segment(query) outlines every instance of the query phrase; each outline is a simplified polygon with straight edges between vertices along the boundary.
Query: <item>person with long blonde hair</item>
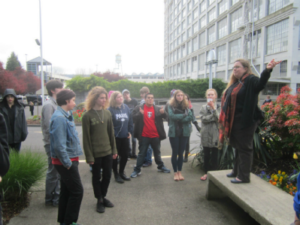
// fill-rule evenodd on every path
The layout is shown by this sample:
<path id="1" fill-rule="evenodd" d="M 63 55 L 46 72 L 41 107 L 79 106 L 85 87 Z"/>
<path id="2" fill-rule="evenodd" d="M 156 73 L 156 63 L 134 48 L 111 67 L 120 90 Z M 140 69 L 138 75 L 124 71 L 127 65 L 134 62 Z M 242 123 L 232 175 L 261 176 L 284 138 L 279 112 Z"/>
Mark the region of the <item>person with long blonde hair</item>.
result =
<path id="1" fill-rule="evenodd" d="M 231 75 L 226 89 L 223 95 L 221 103 L 221 110 L 219 120 L 220 146 L 221 148 L 224 141 L 228 142 L 236 151 L 233 171 L 229 174 L 227 174 L 227 177 L 233 177 L 232 183 L 250 183 L 250 173 L 252 164 L 253 152 L 253 136 L 259 122 L 264 119 L 261 111 L 258 106 L 258 98 L 260 91 L 264 89 L 271 75 L 272 69 L 282 61 L 275 62 L 275 59 L 268 63 L 266 69 L 262 72 L 260 77 L 253 75 L 251 70 L 250 63 L 244 59 L 237 59 L 234 64 L 233 71 Z"/>
<path id="2" fill-rule="evenodd" d="M 181 173 L 182 169 L 183 159 L 183 153 L 190 135 L 190 123 L 193 119 L 193 115 L 189 107 L 189 103 L 185 97 L 185 94 L 180 90 L 176 90 L 173 96 L 169 101 L 168 109 L 169 121 L 169 130 L 168 134 L 170 143 L 172 148 L 172 154 L 171 161 L 174 172 L 174 180 L 176 181 L 181 180 L 185 180 Z"/>
<path id="3" fill-rule="evenodd" d="M 113 169 L 116 182 L 120 183 L 124 183 L 124 181 L 130 181 L 130 178 L 126 176 L 124 170 L 128 161 L 130 140 L 133 130 L 133 123 L 132 118 L 129 107 L 125 105 L 122 93 L 116 90 L 110 97 L 110 106 L 108 109 L 111 113 L 114 127 L 114 131 L 117 149 L 118 153 L 118 157 L 120 158 L 119 172 L 117 168 L 118 166 L 118 162 L 117 158 L 113 160 Z"/>
<path id="4" fill-rule="evenodd" d="M 207 178 L 207 172 L 211 170 L 218 170 L 218 144 L 219 136 L 218 123 L 220 106 L 216 104 L 217 96 L 217 91 L 214 89 L 207 89 L 205 95 L 207 99 L 207 104 L 203 105 L 200 110 L 201 130 L 201 143 L 203 147 L 204 157 L 204 174 L 201 178 L 202 181 L 205 181 Z"/>
<path id="5" fill-rule="evenodd" d="M 108 102 L 108 95 L 106 91 L 103 87 L 95 86 L 88 94 L 86 101 L 86 109 L 87 111 L 82 118 L 83 146 L 86 158 L 86 162 L 92 166 L 92 181 L 95 198 L 97 199 L 97 212 L 101 213 L 105 213 L 105 207 L 112 207 L 114 206 L 106 197 L 111 177 L 112 165 L 112 161 L 117 158 L 117 153 L 115 141 L 114 130 L 111 113 L 107 110 Z M 101 168 L 102 170 L 102 178 L 101 175 Z"/>

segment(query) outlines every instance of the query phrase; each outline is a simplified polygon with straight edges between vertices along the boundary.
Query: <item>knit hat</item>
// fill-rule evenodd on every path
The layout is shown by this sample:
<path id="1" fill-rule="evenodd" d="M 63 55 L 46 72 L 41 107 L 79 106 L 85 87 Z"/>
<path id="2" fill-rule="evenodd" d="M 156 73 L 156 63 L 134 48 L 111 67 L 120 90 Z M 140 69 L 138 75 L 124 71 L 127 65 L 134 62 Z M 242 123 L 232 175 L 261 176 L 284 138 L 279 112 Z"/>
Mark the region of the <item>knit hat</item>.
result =
<path id="1" fill-rule="evenodd" d="M 128 89 L 124 89 L 122 92 L 122 96 L 125 92 L 128 92 L 130 95 L 130 91 Z"/>
<path id="2" fill-rule="evenodd" d="M 65 105 L 67 104 L 66 101 L 71 99 L 76 96 L 74 92 L 71 90 L 64 89 L 62 90 L 57 94 L 57 98 L 56 101 L 59 106 Z"/>
<path id="3" fill-rule="evenodd" d="M 174 93 L 175 93 L 176 89 L 172 89 L 170 93 L 170 97 L 173 97 Z"/>

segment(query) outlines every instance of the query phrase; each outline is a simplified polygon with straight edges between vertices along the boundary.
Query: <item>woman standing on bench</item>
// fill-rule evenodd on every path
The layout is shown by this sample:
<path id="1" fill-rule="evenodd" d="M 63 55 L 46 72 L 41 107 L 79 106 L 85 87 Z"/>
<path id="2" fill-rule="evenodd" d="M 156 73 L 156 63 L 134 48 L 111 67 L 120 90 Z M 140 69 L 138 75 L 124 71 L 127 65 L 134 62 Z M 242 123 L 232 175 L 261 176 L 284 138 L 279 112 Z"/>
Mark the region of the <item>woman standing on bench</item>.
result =
<path id="1" fill-rule="evenodd" d="M 200 179 L 204 182 L 207 178 L 207 171 L 218 170 L 218 149 L 219 135 L 218 126 L 219 114 L 220 106 L 216 104 L 217 94 L 216 89 L 208 89 L 205 94 L 208 103 L 202 106 L 200 110 L 201 130 L 201 143 L 203 147 L 204 155 L 204 175 Z"/>
<path id="2" fill-rule="evenodd" d="M 230 143 L 231 146 L 235 148 L 236 153 L 233 171 L 229 174 L 227 174 L 227 177 L 233 177 L 232 183 L 250 183 L 250 173 L 252 164 L 253 152 L 253 136 L 259 122 L 264 119 L 261 111 L 258 107 L 258 98 L 260 91 L 264 89 L 270 77 L 273 68 L 282 61 L 275 62 L 274 58 L 267 66 L 267 67 L 261 74 L 260 78 L 252 74 L 249 62 L 244 59 L 237 59 L 234 64 L 233 71 L 231 75 L 226 89 L 222 98 L 221 107 L 221 111 L 219 120 L 220 130 L 220 144 L 225 140 Z"/>

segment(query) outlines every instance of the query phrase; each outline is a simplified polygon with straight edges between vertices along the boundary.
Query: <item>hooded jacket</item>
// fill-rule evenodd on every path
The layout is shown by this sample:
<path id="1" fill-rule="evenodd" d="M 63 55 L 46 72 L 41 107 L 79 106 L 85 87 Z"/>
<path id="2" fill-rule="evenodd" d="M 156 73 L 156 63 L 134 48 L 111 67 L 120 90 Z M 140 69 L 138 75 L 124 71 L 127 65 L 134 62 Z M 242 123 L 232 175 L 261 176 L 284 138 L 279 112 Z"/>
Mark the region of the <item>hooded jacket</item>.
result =
<path id="1" fill-rule="evenodd" d="M 27 136 L 28 133 L 27 128 L 27 124 L 24 111 L 24 107 L 18 102 L 16 94 L 14 90 L 12 89 L 7 89 L 4 93 L 2 102 L 0 104 L 0 113 L 2 113 L 4 117 L 7 126 L 8 134 L 8 143 L 10 144 L 19 143 L 25 140 Z M 15 99 L 14 101 L 15 111 L 14 121 L 11 123 L 8 108 L 9 107 L 6 98 L 9 95 L 13 95 Z M 13 124 L 13 128 L 12 125 L 10 124 Z"/>

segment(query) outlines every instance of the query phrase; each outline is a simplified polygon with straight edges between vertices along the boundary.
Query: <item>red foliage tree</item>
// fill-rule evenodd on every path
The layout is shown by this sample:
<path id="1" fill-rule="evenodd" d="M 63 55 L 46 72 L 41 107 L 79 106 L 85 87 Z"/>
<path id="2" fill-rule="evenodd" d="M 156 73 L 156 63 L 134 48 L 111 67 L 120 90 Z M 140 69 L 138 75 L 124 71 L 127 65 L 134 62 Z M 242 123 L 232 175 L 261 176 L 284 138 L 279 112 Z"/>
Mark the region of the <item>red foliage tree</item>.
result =
<path id="1" fill-rule="evenodd" d="M 28 72 L 23 69 L 19 67 L 12 71 L 5 70 L 2 63 L 0 61 L 0 94 L 3 94 L 6 89 L 10 88 L 14 89 L 17 94 L 20 94 L 33 93 L 39 89 L 41 88 L 41 82 L 40 78 L 36 77 L 32 72 Z"/>
<path id="2" fill-rule="evenodd" d="M 93 75 L 104 78 L 106 80 L 109 82 L 114 82 L 120 80 L 126 79 L 125 77 L 121 76 L 117 73 L 113 73 L 109 71 L 108 71 L 104 73 L 99 72 L 95 72 Z"/>

